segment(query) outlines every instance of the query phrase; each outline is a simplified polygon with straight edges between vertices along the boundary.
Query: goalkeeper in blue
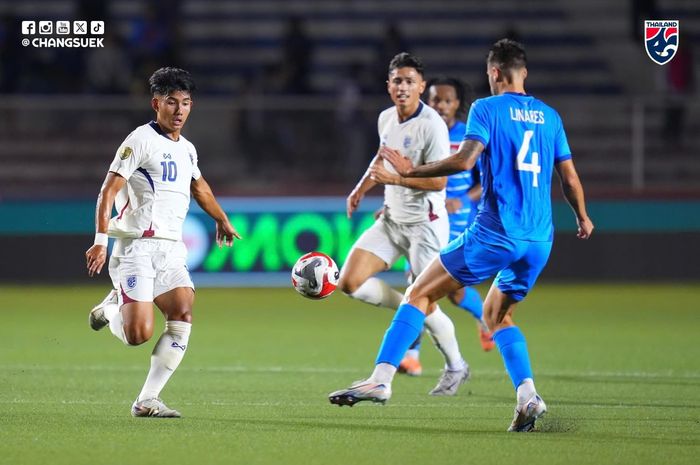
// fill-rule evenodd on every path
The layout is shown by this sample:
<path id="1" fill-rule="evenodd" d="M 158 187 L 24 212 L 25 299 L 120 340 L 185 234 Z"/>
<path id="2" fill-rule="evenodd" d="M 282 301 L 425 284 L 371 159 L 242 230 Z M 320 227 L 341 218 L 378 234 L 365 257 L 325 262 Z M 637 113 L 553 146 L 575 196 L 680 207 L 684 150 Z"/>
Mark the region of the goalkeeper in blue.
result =
<path id="1" fill-rule="evenodd" d="M 416 167 L 396 150 L 383 147 L 379 155 L 391 163 L 402 177 L 424 177 L 443 176 L 471 169 L 481 156 L 483 195 L 475 221 L 462 235 L 448 244 L 408 289 L 383 340 L 372 375 L 367 379 L 329 395 L 331 403 L 350 406 L 359 401 L 386 402 L 391 396 L 391 384 L 402 356 L 422 329 L 424 319 L 439 299 L 461 287 L 475 285 L 496 275 L 483 306 L 483 317 L 490 330 L 516 392 L 515 414 L 508 431 L 525 432 L 535 429 L 535 421 L 548 410 L 536 390 L 525 337 L 514 321 L 513 315 L 518 303 L 526 297 L 548 260 L 553 238 L 551 207 L 551 179 L 554 169 L 559 176 L 563 192 L 575 215 L 579 239 L 589 239 L 594 227 L 586 211 L 583 189 L 573 162 L 561 118 L 554 109 L 525 92 L 524 83 L 527 76 L 526 53 L 520 44 L 507 38 L 493 44 L 487 59 L 487 73 L 492 96 L 474 101 L 469 113 L 465 138 L 456 154 L 437 162 Z"/>

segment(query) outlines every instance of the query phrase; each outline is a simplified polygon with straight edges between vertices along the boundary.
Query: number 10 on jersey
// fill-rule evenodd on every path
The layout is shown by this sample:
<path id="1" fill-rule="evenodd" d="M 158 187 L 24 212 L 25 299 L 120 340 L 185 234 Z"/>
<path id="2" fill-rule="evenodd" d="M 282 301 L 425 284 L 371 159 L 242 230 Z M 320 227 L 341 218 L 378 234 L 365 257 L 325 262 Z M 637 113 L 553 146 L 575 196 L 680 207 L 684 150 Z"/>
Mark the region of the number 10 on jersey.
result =
<path id="1" fill-rule="evenodd" d="M 167 162 L 163 161 L 160 163 L 163 169 L 162 178 L 162 182 L 168 181 L 172 182 L 176 180 L 177 176 L 177 166 L 175 161 L 171 161 Z"/>
<path id="2" fill-rule="evenodd" d="M 532 152 L 531 157 L 531 162 L 529 163 L 525 161 L 526 158 L 529 151 L 530 142 L 534 134 L 534 130 L 526 130 L 524 133 L 524 137 L 517 156 L 517 169 L 520 171 L 532 172 L 533 176 L 532 187 L 538 187 L 538 175 L 541 171 L 541 168 L 539 164 L 539 154 L 536 152 Z"/>

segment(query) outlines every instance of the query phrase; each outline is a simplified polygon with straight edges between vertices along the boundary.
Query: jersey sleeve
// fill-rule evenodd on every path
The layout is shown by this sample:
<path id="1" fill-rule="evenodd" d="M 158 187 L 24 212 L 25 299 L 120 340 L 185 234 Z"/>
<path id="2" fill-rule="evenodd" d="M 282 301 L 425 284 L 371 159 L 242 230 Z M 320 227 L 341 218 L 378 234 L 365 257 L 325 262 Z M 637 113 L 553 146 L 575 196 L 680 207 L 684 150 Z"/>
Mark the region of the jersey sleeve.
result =
<path id="1" fill-rule="evenodd" d="M 386 110 L 380 113 L 377 119 L 377 124 L 378 144 L 378 148 L 385 144 L 386 141 L 383 138 L 383 132 L 386 125 Z"/>
<path id="2" fill-rule="evenodd" d="M 426 136 L 424 150 L 424 163 L 428 163 L 438 161 L 446 158 L 450 156 L 450 147 L 449 132 L 447 126 L 440 117 L 430 120 L 426 128 Z"/>
<path id="3" fill-rule="evenodd" d="M 558 116 L 558 122 L 557 129 L 555 135 L 555 141 L 554 160 L 555 164 L 572 158 L 571 152 L 561 118 Z"/>
<path id="4" fill-rule="evenodd" d="M 147 155 L 144 142 L 140 140 L 132 132 L 124 141 L 117 150 L 115 157 L 108 171 L 116 173 L 128 180 L 134 172 L 141 166 Z"/>
<path id="5" fill-rule="evenodd" d="M 465 140 L 476 140 L 482 143 L 486 147 L 490 139 L 488 111 L 487 106 L 483 100 L 477 100 L 471 105 L 466 124 Z"/>
<path id="6" fill-rule="evenodd" d="M 190 145 L 190 154 L 192 165 L 192 180 L 196 180 L 200 179 L 202 175 L 200 170 L 198 166 L 198 155 L 193 145 Z"/>

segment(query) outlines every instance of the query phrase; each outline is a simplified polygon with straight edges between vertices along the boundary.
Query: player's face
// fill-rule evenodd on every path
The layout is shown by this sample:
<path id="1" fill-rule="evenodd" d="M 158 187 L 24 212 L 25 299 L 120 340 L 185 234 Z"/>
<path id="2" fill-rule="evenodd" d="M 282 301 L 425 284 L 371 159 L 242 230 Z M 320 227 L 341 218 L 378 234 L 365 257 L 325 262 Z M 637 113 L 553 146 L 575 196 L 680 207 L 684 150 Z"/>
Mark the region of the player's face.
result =
<path id="1" fill-rule="evenodd" d="M 429 98 L 428 102 L 431 107 L 436 110 L 447 124 L 450 128 L 454 124 L 457 110 L 458 110 L 460 104 L 454 86 L 441 84 L 441 85 L 432 85 L 429 90 Z"/>
<path id="2" fill-rule="evenodd" d="M 387 84 L 388 92 L 392 100 L 401 112 L 408 111 L 414 112 L 417 109 L 421 94 L 424 92 L 426 83 L 421 75 L 412 67 L 402 67 L 391 71 Z"/>
<path id="3" fill-rule="evenodd" d="M 152 105 L 157 115 L 157 122 L 166 132 L 179 134 L 189 115 L 193 102 L 189 93 L 182 91 L 176 91 L 164 96 L 158 95 L 153 97 Z"/>

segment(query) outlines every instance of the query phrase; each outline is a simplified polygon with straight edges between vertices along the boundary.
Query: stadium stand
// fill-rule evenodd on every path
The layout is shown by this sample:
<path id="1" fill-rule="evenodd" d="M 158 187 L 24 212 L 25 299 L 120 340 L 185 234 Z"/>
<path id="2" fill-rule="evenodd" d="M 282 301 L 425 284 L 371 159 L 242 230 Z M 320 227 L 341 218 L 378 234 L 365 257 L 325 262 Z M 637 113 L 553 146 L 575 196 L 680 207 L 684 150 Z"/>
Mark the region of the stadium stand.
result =
<path id="1" fill-rule="evenodd" d="M 223 193 L 260 193 L 259 176 L 266 176 L 265 191 L 303 193 L 311 182 L 317 192 L 344 193 L 364 167 L 376 145 L 375 113 L 388 104 L 381 83 L 386 63 L 381 43 L 390 25 L 396 26 L 407 48 L 424 58 L 429 74 L 456 75 L 471 83 L 479 97 L 485 95 L 484 52 L 493 41 L 508 33 L 526 44 L 533 67 L 527 89 L 561 110 L 581 174 L 593 193 L 699 193 L 700 163 L 693 150 L 700 142 L 700 105 L 689 98 L 682 100 L 684 125 L 669 141 L 668 110 L 674 104 L 665 88 L 665 69 L 649 62 L 642 43 L 631 38 L 629 4 L 602 0 L 497 2 L 328 0 L 322 1 L 244 0 L 168 2 L 171 41 L 167 51 L 145 38 L 149 12 L 160 3 L 129 0 L 103 2 L 107 28 L 116 33 L 115 47 L 126 51 L 132 81 L 122 95 L 96 96 L 80 71 L 86 63 L 72 59 L 67 52 L 31 51 L 16 57 L 20 86 L 3 89 L 0 156 L 0 197 L 92 195 L 102 178 L 105 165 L 126 133 L 150 116 L 141 84 L 148 69 L 171 62 L 143 59 L 143 51 L 151 48 L 193 72 L 201 90 L 195 115 L 186 131 L 202 152 L 202 164 L 216 188 Z M 285 45 L 290 18 L 299 18 L 309 44 L 308 88 L 304 96 L 289 95 L 285 80 Z M 23 18 L 76 19 L 82 5 L 67 0 L 22 2 L 2 1 L 0 9 L 8 24 Z M 695 68 L 700 51 L 700 5 L 689 0 L 666 0 L 657 2 L 661 16 L 681 20 L 682 40 L 695 44 Z"/>

